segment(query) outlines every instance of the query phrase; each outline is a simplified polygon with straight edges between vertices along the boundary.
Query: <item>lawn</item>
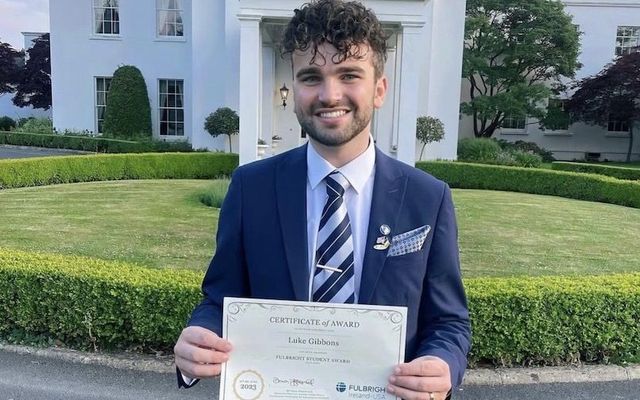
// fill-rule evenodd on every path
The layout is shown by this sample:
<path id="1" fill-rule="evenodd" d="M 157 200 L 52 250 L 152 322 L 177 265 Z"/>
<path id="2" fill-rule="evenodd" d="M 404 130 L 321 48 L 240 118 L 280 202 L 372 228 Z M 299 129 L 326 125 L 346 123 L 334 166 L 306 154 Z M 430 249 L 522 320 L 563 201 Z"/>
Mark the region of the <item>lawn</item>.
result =
<path id="1" fill-rule="evenodd" d="M 74 184 L 0 191 L 0 247 L 56 253 L 77 254 L 105 259 L 129 261 L 154 267 L 177 267 L 203 270 L 212 255 L 219 211 L 201 204 L 197 198 L 211 186 L 211 181 L 185 180 L 163 180 L 159 181 L 126 181 Z M 465 277 L 491 276 L 569 274 L 597 274 L 640 270 L 640 247 L 636 245 L 640 234 L 640 210 L 606 204 L 579 201 L 553 197 L 503 192 L 468 190 L 454 190 L 460 233 L 461 262 Z"/>

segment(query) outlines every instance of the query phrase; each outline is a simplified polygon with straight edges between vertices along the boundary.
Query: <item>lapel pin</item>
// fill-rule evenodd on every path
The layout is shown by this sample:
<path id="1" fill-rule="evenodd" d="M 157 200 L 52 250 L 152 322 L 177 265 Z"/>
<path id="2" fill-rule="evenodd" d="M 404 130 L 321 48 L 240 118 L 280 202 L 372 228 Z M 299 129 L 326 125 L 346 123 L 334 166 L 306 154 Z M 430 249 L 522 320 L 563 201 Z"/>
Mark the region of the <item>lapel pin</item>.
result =
<path id="1" fill-rule="evenodd" d="M 378 237 L 376 241 L 376 244 L 373 246 L 375 250 L 385 250 L 390 247 L 390 242 L 386 236 L 381 236 L 383 237 Z"/>
<path id="2" fill-rule="evenodd" d="M 386 236 L 390 234 L 391 230 L 389 226 L 386 224 L 384 224 L 380 226 L 380 233 Z"/>

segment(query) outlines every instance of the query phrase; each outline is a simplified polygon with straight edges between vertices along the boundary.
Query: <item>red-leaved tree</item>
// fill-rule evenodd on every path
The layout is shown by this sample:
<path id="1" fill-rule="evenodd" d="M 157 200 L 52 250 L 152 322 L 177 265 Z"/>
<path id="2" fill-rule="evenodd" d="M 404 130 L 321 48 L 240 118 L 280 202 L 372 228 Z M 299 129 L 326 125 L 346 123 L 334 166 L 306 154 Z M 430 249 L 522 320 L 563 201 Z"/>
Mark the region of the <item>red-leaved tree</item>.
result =
<path id="1" fill-rule="evenodd" d="M 593 125 L 607 127 L 610 121 L 619 121 L 626 124 L 629 128 L 629 142 L 626 160 L 630 162 L 634 138 L 634 125 L 640 122 L 640 52 L 636 52 L 618 58 L 614 63 L 608 65 L 597 75 L 583 79 L 575 85 L 576 92 L 568 102 L 566 108 L 574 122 L 581 121 Z"/>

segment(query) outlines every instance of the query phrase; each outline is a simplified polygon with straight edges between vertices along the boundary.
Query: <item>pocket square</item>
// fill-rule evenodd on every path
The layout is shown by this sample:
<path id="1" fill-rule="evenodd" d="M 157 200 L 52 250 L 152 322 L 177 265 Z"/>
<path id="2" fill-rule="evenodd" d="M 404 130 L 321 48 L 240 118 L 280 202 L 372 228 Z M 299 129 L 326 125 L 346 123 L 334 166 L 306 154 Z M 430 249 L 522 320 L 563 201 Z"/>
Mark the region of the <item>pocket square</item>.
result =
<path id="1" fill-rule="evenodd" d="M 424 225 L 416 229 L 393 236 L 391 240 L 391 245 L 387 256 L 392 257 L 412 253 L 420 250 L 422 247 L 431 229 L 430 225 Z"/>

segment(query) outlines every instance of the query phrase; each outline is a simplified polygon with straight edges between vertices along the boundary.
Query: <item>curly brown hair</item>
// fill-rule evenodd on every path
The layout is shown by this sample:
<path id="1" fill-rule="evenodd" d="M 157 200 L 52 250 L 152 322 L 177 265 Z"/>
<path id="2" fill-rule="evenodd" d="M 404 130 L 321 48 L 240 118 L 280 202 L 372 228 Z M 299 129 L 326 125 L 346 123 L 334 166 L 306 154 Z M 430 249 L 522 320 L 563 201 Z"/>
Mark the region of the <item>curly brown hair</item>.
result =
<path id="1" fill-rule="evenodd" d="M 332 57 L 332 61 L 338 64 L 352 57 L 358 59 L 366 57 L 367 51 L 363 52 L 358 45 L 368 45 L 374 54 L 372 58 L 376 79 L 382 76 L 387 56 L 387 35 L 384 31 L 380 22 L 372 10 L 366 8 L 360 3 L 356 1 L 328 0 L 315 0 L 305 4 L 299 9 L 294 9 L 294 15 L 286 27 L 280 47 L 282 57 L 290 56 L 295 51 L 305 52 L 311 48 L 312 54 L 311 64 L 315 62 L 316 57 L 324 57 L 318 53 L 318 46 L 327 43 L 332 45 L 337 49 L 337 53 Z"/>

